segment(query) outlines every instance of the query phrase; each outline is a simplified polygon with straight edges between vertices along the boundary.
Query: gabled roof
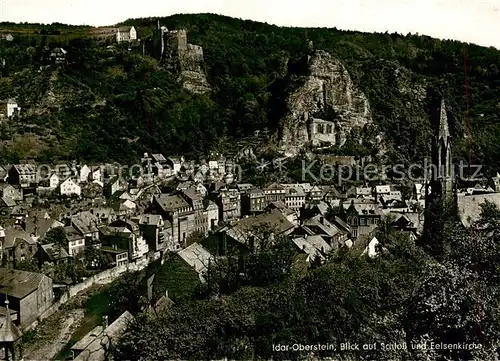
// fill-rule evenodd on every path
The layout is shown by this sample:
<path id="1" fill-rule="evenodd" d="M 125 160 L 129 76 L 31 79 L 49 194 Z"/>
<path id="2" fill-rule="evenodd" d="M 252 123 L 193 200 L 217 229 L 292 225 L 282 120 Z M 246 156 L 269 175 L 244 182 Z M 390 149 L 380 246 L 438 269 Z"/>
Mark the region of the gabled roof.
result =
<path id="1" fill-rule="evenodd" d="M 121 26 L 123 27 L 119 27 L 117 30 L 121 32 L 128 32 L 130 31 L 135 27 L 131 26 Z"/>
<path id="2" fill-rule="evenodd" d="M 163 210 L 167 212 L 175 211 L 182 208 L 186 208 L 190 206 L 189 205 L 181 196 L 177 195 L 162 194 L 154 197 L 156 201 Z"/>
<path id="3" fill-rule="evenodd" d="M 99 221 L 97 217 L 92 214 L 88 211 L 85 211 L 71 217 L 71 221 L 73 226 L 79 231 L 83 233 L 98 232 L 96 226 Z"/>
<path id="4" fill-rule="evenodd" d="M 14 269 L 0 268 L 0 293 L 6 294 L 21 299 L 38 289 L 39 285 L 45 276 L 44 274 L 17 270 Z"/>
<path id="5" fill-rule="evenodd" d="M 300 251 L 305 253 L 309 256 L 308 259 L 310 260 L 315 258 L 318 257 L 322 260 L 325 258 L 318 249 L 317 249 L 307 241 L 307 238 L 301 237 L 297 238 L 292 239 L 292 241 Z"/>
<path id="6" fill-rule="evenodd" d="M 70 348 L 72 349 L 70 350 L 81 351 L 88 347 L 92 341 L 96 339 L 97 337 L 101 335 L 104 329 L 102 325 L 99 325 L 94 328 L 79 341 L 74 345 Z"/>
<path id="7" fill-rule="evenodd" d="M 152 154 L 152 158 L 157 162 L 163 163 L 161 162 L 165 162 L 168 160 L 161 154 Z"/>
<path id="8" fill-rule="evenodd" d="M 285 186 L 286 191 L 285 196 L 285 198 L 288 194 L 288 196 L 301 197 L 305 197 L 306 195 L 305 191 L 304 190 L 301 186 L 297 185 L 292 185 L 294 186 Z"/>
<path id="9" fill-rule="evenodd" d="M 115 342 L 120 336 L 134 317 L 127 311 L 126 311 L 111 324 L 84 349 L 74 360 L 77 361 L 102 361 L 106 360 L 111 344 Z"/>
<path id="10" fill-rule="evenodd" d="M 245 243 L 252 235 L 252 228 L 259 226 L 265 226 L 271 231 L 276 231 L 279 235 L 295 227 L 285 216 L 279 209 L 273 209 L 272 211 L 242 219 L 228 229 L 227 234 L 237 241 L 243 243 Z"/>
<path id="11" fill-rule="evenodd" d="M 212 210 L 218 210 L 218 207 L 215 202 L 211 201 L 207 201 L 209 202 L 206 202 L 205 210 L 209 211 Z"/>
<path id="12" fill-rule="evenodd" d="M 178 252 L 178 255 L 199 274 L 201 275 L 208 270 L 209 263 L 212 258 L 211 254 L 201 245 L 198 243 L 194 243 L 186 248 Z"/>
<path id="13" fill-rule="evenodd" d="M 36 169 L 34 165 L 32 164 L 17 164 L 12 167 L 21 175 L 32 175 L 36 173 Z"/>
<path id="14" fill-rule="evenodd" d="M 14 207 L 18 204 L 10 197 L 3 196 L 1 200 L 2 200 L 3 204 L 5 204 L 6 207 Z"/>
<path id="15" fill-rule="evenodd" d="M 343 220 L 337 216 L 335 216 L 334 221 L 337 226 L 342 230 L 346 232 L 351 232 L 351 227 Z"/>
<path id="16" fill-rule="evenodd" d="M 77 230 L 72 226 L 66 226 L 68 227 L 64 227 L 64 231 L 68 240 L 68 241 L 72 241 L 84 239 L 84 236 Z"/>
<path id="17" fill-rule="evenodd" d="M 311 230 L 314 234 L 325 235 L 329 237 L 333 237 L 341 231 L 336 226 L 331 223 L 325 218 L 319 215 L 317 215 L 309 219 L 304 222 L 303 227 L 304 228 Z M 319 229 L 321 233 L 317 233 L 314 229 Z"/>
<path id="18" fill-rule="evenodd" d="M 15 246 L 16 242 L 16 240 L 20 239 L 25 241 L 29 244 L 34 244 L 36 243 L 28 233 L 22 229 L 18 227 L 9 227 L 5 229 L 5 241 L 3 245 L 4 248 L 10 248 Z"/>
<path id="19" fill-rule="evenodd" d="M 193 202 L 202 201 L 204 197 L 202 193 L 198 192 L 195 188 L 187 188 L 189 189 L 185 189 L 181 192 L 183 192 L 184 196 L 191 200 L 191 202 Z"/>
<path id="20" fill-rule="evenodd" d="M 123 200 L 121 204 L 120 205 L 119 209 L 122 210 L 129 210 L 136 209 L 137 206 L 135 202 L 132 201 L 127 199 L 128 200 Z"/>
<path id="21" fill-rule="evenodd" d="M 275 182 L 264 188 L 264 191 L 275 190 L 285 190 L 285 188 L 280 184 Z"/>
<path id="22" fill-rule="evenodd" d="M 248 191 L 253 190 L 251 189 L 255 187 L 252 184 L 248 183 L 241 183 L 236 185 L 237 189 L 241 192 Z"/>
<path id="23" fill-rule="evenodd" d="M 40 218 L 35 221 L 33 217 L 27 217 L 25 229 L 29 234 L 35 234 L 35 226 L 38 234 L 43 236 L 50 228 L 63 227 L 64 224 L 54 219 L 48 218 Z"/>
<path id="24" fill-rule="evenodd" d="M 51 261 L 56 261 L 62 259 L 69 258 L 69 256 L 65 248 L 60 245 L 58 245 L 54 243 L 49 243 L 51 244 L 46 244 L 41 246 L 44 251 L 47 255 Z"/>

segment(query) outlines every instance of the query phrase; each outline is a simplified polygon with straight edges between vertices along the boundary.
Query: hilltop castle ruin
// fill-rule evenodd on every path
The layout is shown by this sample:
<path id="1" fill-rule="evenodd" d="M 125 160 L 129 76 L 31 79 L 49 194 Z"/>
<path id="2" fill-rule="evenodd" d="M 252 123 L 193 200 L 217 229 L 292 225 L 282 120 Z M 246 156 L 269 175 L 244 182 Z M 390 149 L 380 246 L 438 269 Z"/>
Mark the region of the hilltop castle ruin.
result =
<path id="1" fill-rule="evenodd" d="M 153 34 L 147 46 L 149 55 L 155 58 L 165 66 L 169 70 L 179 75 L 178 81 L 188 90 L 194 93 L 205 93 L 211 90 L 205 75 L 204 67 L 203 48 L 200 46 L 187 43 L 187 32 L 185 29 L 173 30 L 169 30 L 164 26 L 160 26 L 158 21 L 156 29 L 153 30 Z"/>

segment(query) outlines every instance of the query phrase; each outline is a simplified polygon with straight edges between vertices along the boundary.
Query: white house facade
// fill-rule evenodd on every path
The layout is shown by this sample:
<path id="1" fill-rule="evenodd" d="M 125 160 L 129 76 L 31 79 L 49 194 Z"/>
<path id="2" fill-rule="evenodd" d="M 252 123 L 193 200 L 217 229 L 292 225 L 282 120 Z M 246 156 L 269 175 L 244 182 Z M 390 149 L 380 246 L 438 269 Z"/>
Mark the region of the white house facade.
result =
<path id="1" fill-rule="evenodd" d="M 60 186 L 60 191 L 61 195 L 69 195 L 67 196 L 75 195 L 80 196 L 81 194 L 81 187 L 74 182 L 71 178 L 67 178 Z"/>

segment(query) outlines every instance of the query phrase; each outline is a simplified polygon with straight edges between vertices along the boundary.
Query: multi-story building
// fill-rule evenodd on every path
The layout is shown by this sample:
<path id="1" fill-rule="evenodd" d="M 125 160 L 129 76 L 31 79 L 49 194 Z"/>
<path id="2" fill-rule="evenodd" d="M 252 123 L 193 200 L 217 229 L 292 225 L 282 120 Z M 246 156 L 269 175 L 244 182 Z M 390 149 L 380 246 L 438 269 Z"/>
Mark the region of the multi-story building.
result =
<path id="1" fill-rule="evenodd" d="M 35 164 L 18 164 L 12 166 L 9 171 L 8 178 L 10 184 L 15 184 L 19 185 L 24 188 L 32 186 L 36 184 L 37 180 L 37 172 Z"/>
<path id="2" fill-rule="evenodd" d="M 257 188 L 253 188 L 243 192 L 241 196 L 241 200 L 242 214 L 246 215 L 255 214 L 263 211 L 268 203 L 266 202 L 266 198 L 264 193 L 261 189 Z"/>
<path id="3" fill-rule="evenodd" d="M 274 183 L 263 189 L 267 203 L 269 203 L 277 201 L 284 201 L 286 191 L 284 187 L 278 183 Z"/>
<path id="4" fill-rule="evenodd" d="M 304 206 L 306 199 L 306 194 L 303 189 L 299 184 L 294 186 L 287 186 L 286 189 L 284 200 L 286 207 L 297 212 Z"/>
<path id="5" fill-rule="evenodd" d="M 148 214 L 150 213 L 131 218 L 138 223 L 141 233 L 147 243 L 149 252 L 156 253 L 166 251 L 176 251 L 180 249 L 180 244 L 174 240 L 172 233 L 172 224 L 169 220 L 164 221 L 161 215 L 157 214 Z"/>
<path id="6" fill-rule="evenodd" d="M 64 247 L 69 255 L 70 256 L 74 256 L 81 252 L 83 252 L 85 248 L 85 242 L 86 240 L 84 235 L 72 226 L 64 227 L 64 232 L 66 236 L 67 242 Z"/>
<path id="7" fill-rule="evenodd" d="M 193 188 L 189 188 L 182 191 L 181 194 L 193 210 L 194 212 L 194 227 L 193 231 L 196 231 L 206 233 L 210 229 L 210 225 L 208 222 L 207 212 L 205 212 L 203 201 L 204 197 L 202 193 L 197 191 L 197 189 Z"/>
<path id="8" fill-rule="evenodd" d="M 241 216 L 241 195 L 237 189 L 225 189 L 221 190 L 217 199 L 217 204 L 219 208 L 219 220 L 223 222 L 227 222 L 234 219 L 239 219 Z"/>
<path id="9" fill-rule="evenodd" d="M 130 26 L 126 26 L 117 28 L 111 27 L 106 27 L 94 28 L 90 30 L 90 34 L 93 38 L 101 40 L 113 39 L 114 38 L 118 43 L 126 41 L 130 41 L 137 40 L 137 32 L 135 28 Z"/>
<path id="10" fill-rule="evenodd" d="M 342 204 L 343 209 L 347 223 L 351 228 L 352 232 L 352 236 L 355 240 L 360 237 L 369 235 L 380 223 L 382 213 L 374 202 L 358 200 L 357 203 L 354 199 L 350 201 L 347 201 Z"/>
<path id="11" fill-rule="evenodd" d="M 195 230 L 195 211 L 183 197 L 177 194 L 162 194 L 153 197 L 153 202 L 152 207 L 153 211 L 159 213 L 162 217 L 164 221 L 170 222 L 172 235 L 174 243 L 179 243 L 183 246 L 185 246 L 187 237 Z"/>
<path id="12" fill-rule="evenodd" d="M 73 196 L 71 195 L 81 196 L 81 187 L 74 181 L 70 178 L 69 178 L 60 184 L 60 194 L 62 195 Z"/>

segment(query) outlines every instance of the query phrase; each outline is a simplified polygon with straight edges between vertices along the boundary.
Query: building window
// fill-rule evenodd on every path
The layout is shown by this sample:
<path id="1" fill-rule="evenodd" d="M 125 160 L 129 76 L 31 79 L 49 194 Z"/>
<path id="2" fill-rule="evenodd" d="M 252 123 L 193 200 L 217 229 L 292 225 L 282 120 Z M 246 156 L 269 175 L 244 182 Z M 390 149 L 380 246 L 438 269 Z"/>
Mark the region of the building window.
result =
<path id="1" fill-rule="evenodd" d="M 21 247 L 19 248 L 24 249 L 25 248 L 25 244 L 23 243 L 21 243 Z"/>
<path id="2" fill-rule="evenodd" d="M 353 219 L 353 225 L 357 226 L 358 224 L 358 219 L 359 218 L 355 217 Z"/>
<path id="3" fill-rule="evenodd" d="M 353 232 L 353 237 L 356 238 L 357 238 L 358 234 L 358 233 L 357 229 L 354 229 Z"/>

